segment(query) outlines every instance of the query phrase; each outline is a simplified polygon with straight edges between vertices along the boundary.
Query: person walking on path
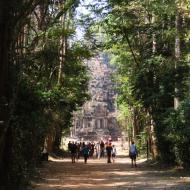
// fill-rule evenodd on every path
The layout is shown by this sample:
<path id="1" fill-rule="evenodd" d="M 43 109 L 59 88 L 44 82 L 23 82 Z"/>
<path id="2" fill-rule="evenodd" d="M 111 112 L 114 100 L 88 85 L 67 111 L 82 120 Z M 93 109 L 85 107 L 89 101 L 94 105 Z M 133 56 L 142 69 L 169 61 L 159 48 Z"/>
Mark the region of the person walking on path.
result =
<path id="1" fill-rule="evenodd" d="M 96 158 L 100 159 L 101 149 L 100 148 L 100 144 L 101 143 L 97 142 L 95 148 L 96 154 Z"/>
<path id="2" fill-rule="evenodd" d="M 88 145 L 86 145 L 83 147 L 82 154 L 83 152 L 84 161 L 85 165 L 87 162 L 87 158 L 88 160 L 90 150 Z"/>
<path id="3" fill-rule="evenodd" d="M 115 145 L 113 145 L 112 148 L 112 158 L 113 164 L 115 161 L 116 155 L 117 153 Z"/>
<path id="4" fill-rule="evenodd" d="M 135 144 L 133 140 L 132 143 L 130 146 L 129 152 L 129 156 L 131 159 L 131 167 L 135 167 L 133 166 L 137 167 L 136 160 L 136 158 L 138 154 L 138 152 Z"/>
<path id="5" fill-rule="evenodd" d="M 106 147 L 107 157 L 107 163 L 111 163 L 111 159 L 112 149 L 111 141 L 110 143 L 108 143 Z"/>
<path id="6" fill-rule="evenodd" d="M 75 162 L 77 151 L 77 144 L 73 142 L 70 146 L 71 159 L 72 163 L 76 163 Z"/>
<path id="7" fill-rule="evenodd" d="M 100 158 L 104 157 L 104 153 L 105 145 L 103 141 L 104 140 L 101 140 L 100 145 Z"/>

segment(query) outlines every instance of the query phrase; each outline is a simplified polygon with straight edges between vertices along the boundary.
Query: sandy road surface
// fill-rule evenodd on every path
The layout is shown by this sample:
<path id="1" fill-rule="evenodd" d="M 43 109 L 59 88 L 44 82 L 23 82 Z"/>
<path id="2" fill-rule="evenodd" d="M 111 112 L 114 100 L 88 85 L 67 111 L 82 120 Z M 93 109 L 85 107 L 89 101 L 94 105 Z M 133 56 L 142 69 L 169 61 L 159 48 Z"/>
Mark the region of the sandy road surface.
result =
<path id="1" fill-rule="evenodd" d="M 161 170 L 146 166 L 143 162 L 143 160 L 138 160 L 138 168 L 131 168 L 130 164 L 130 160 L 127 158 L 117 158 L 116 162 L 112 164 L 107 164 L 105 159 L 98 160 L 94 159 L 89 160 L 87 164 L 84 164 L 82 159 L 76 163 L 72 164 L 69 159 L 57 160 L 53 160 L 48 162 L 44 164 L 44 167 L 40 169 L 40 174 L 41 179 L 37 180 L 37 182 L 32 182 L 33 186 L 32 190 L 190 190 L 190 175 L 187 174 L 181 171 L 177 171 L 164 169 Z"/>

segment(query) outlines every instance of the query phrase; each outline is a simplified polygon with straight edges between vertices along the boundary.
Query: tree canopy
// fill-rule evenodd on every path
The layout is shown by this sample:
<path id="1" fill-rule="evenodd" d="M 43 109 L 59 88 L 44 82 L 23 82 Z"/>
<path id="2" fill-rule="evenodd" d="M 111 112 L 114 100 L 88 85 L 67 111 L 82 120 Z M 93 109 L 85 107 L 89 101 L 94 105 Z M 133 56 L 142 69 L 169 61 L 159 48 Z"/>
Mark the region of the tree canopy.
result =
<path id="1" fill-rule="evenodd" d="M 105 38 L 104 48 L 110 53 L 112 63 L 116 65 L 117 73 L 115 80 L 118 85 L 118 102 L 120 110 L 124 120 L 123 125 L 129 128 L 133 125 L 133 134 L 129 134 L 129 138 L 135 138 L 142 134 L 147 133 L 147 140 L 149 143 L 152 155 L 161 159 L 167 162 L 173 162 L 186 164 L 190 161 L 181 157 L 179 158 L 179 145 L 184 146 L 186 151 L 184 154 L 188 157 L 189 151 L 183 139 L 187 142 L 189 138 L 187 134 L 188 128 L 186 124 L 187 119 L 183 118 L 183 132 L 181 130 L 177 131 L 172 130 L 172 123 L 174 115 L 180 120 L 178 116 L 179 112 L 184 109 L 184 105 L 188 107 L 189 95 L 189 38 L 187 37 L 189 32 L 189 1 L 153 1 L 149 0 L 141 1 L 136 0 L 128 1 L 108 1 L 104 9 L 107 9 L 106 14 L 97 21 L 96 25 L 102 28 Z M 178 141 L 167 137 L 178 135 L 179 131 L 183 133 L 183 138 L 178 138 Z M 99 15 L 99 7 L 93 11 Z M 176 123 L 175 127 L 178 128 Z"/>

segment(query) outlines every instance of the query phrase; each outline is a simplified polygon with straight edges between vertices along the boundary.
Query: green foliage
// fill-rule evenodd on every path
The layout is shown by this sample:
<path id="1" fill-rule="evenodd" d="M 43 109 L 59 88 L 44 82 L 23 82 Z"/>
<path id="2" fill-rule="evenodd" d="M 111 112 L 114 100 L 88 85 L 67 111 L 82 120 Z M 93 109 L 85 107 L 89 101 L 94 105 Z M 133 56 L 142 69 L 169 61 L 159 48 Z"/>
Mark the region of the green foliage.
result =
<path id="1" fill-rule="evenodd" d="M 190 165 L 190 158 L 189 160 L 190 154 L 190 149 L 188 145 L 190 142 L 190 135 L 189 137 L 190 131 L 190 120 L 189 116 L 190 108 L 190 102 L 188 98 L 187 100 L 182 103 L 178 110 L 174 110 L 169 113 L 167 118 L 166 118 L 164 123 L 165 125 L 165 131 L 164 129 L 165 136 L 164 134 L 165 137 L 172 146 L 169 147 L 173 149 L 171 150 L 170 150 L 175 156 L 175 162 L 181 165 L 188 166 Z"/>
<path id="2" fill-rule="evenodd" d="M 175 145 L 167 137 L 165 132 L 166 126 L 163 122 L 168 118 L 168 114 L 174 105 L 174 98 L 178 98 L 181 102 L 187 97 L 189 86 L 188 80 L 189 72 L 189 47 L 187 42 L 187 38 L 189 29 L 187 25 L 189 18 L 186 13 L 189 1 L 182 1 L 178 2 L 153 0 L 155 1 L 138 0 L 126 1 L 122 0 L 112 1 L 107 1 L 108 8 L 104 18 L 98 24 L 106 34 L 104 46 L 111 55 L 112 61 L 116 66 L 117 72 L 115 79 L 118 85 L 118 102 L 120 110 L 120 120 L 127 121 L 132 119 L 136 123 L 138 123 L 139 132 L 146 132 L 152 119 L 154 127 L 159 156 L 167 162 L 174 162 L 176 157 L 174 149 Z M 177 32 L 175 23 L 177 13 L 180 17 L 179 25 L 180 29 L 179 33 L 181 45 L 180 54 L 180 59 L 176 60 L 175 54 L 176 38 Z M 180 133 L 181 129 L 180 127 L 176 134 Z M 144 113 L 143 117 L 140 113 L 139 110 Z M 170 125 L 166 128 L 170 131 Z M 177 140 L 179 144 L 179 139 Z"/>
<path id="3" fill-rule="evenodd" d="M 11 184 L 9 184 L 9 188 L 19 189 L 26 188 L 29 179 L 33 173 L 36 165 L 40 160 L 44 144 L 44 140 L 48 130 L 48 127 L 51 121 L 51 117 L 46 113 L 44 111 L 45 106 L 38 95 L 37 89 L 24 81 L 21 81 L 18 91 L 18 97 L 16 103 L 14 112 L 11 117 L 10 124 L 12 131 L 12 142 L 11 161 L 9 164 L 9 168 L 10 168 L 9 172 Z"/>
<path id="4" fill-rule="evenodd" d="M 141 132 L 140 131 L 139 135 L 136 136 L 137 140 L 137 144 L 138 154 L 142 156 L 145 156 L 147 153 L 147 140 L 149 136 L 147 132 L 148 131 L 143 132 L 145 131 Z"/>
<path id="5" fill-rule="evenodd" d="M 11 42 L 8 73 L 9 73 L 8 80 L 8 99 L 10 103 L 9 108 L 9 120 L 7 128 L 7 134 L 5 138 L 5 153 L 4 157 L 8 158 L 5 163 L 7 167 L 4 175 L 0 181 L 4 183 L 5 189 L 13 189 L 17 190 L 25 189 L 36 167 L 39 163 L 41 158 L 41 154 L 44 147 L 45 139 L 50 134 L 55 141 L 53 143 L 53 151 L 59 149 L 61 136 L 66 133 L 71 125 L 72 117 L 72 112 L 84 103 L 89 97 L 87 92 L 89 78 L 87 69 L 83 61 L 92 55 L 87 46 L 83 41 L 76 41 L 75 30 L 76 32 L 75 11 L 79 3 L 79 0 L 68 0 L 60 4 L 53 1 L 20 1 L 11 5 L 11 14 L 16 16 L 7 22 L 11 25 L 12 34 L 9 38 Z M 60 70 L 60 64 L 61 56 L 64 56 L 63 63 L 62 77 L 63 81 L 58 85 L 58 77 Z M 62 40 L 65 40 L 65 55 L 60 54 L 63 47 Z M 0 182 L 0 188 L 2 187 Z"/>

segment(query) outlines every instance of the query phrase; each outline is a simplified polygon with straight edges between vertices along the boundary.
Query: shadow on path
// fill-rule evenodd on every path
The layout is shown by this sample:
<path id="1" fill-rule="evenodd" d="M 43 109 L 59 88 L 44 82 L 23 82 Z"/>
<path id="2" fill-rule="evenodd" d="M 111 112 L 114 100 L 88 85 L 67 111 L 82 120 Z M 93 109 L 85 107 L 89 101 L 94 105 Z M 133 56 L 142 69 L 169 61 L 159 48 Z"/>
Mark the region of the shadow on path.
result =
<path id="1" fill-rule="evenodd" d="M 77 163 L 72 164 L 69 159 L 58 160 L 50 161 L 45 163 L 44 167 L 40 169 L 40 173 L 41 179 L 33 183 L 34 187 L 33 190 L 98 190 L 162 190 L 190 190 L 190 177 L 186 174 L 174 171 L 175 170 L 161 170 L 152 168 L 146 166 L 143 160 L 137 162 L 139 163 L 137 168 L 131 168 L 130 161 L 128 158 L 118 158 L 115 163 L 111 164 L 107 164 L 105 159 L 98 160 L 92 159 L 86 164 L 83 163 L 83 160 L 79 160 Z"/>

